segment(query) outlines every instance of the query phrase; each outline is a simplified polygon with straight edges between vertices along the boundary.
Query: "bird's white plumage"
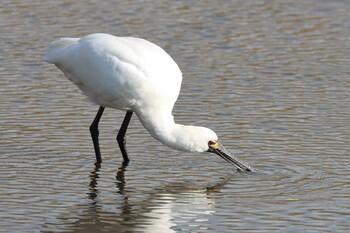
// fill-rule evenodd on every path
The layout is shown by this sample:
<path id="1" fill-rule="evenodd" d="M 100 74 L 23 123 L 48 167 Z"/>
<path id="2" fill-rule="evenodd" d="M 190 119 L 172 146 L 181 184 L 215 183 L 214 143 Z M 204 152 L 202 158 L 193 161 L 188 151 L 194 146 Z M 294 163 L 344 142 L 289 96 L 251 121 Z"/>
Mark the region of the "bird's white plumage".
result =
<path id="1" fill-rule="evenodd" d="M 182 76 L 180 69 L 170 56 L 160 47 L 143 39 L 128 37 L 117 37 L 106 34 L 92 34 L 82 38 L 63 38 L 52 43 L 44 60 L 55 65 L 92 100 L 102 106 L 123 110 L 133 111 L 137 114 L 141 122 L 151 135 L 166 145 L 181 150 L 202 152 L 208 150 L 208 141 L 217 140 L 217 136 L 212 130 L 202 127 L 180 125 L 175 123 L 172 114 L 172 110 L 180 91 Z"/>
<path id="2" fill-rule="evenodd" d="M 177 65 L 165 51 L 156 45 L 145 40 L 137 38 L 125 37 L 117 37 L 105 34 L 92 34 L 81 39 L 71 38 L 66 38 L 53 42 L 52 47 L 44 59 L 49 62 L 57 65 L 59 69 L 89 97 L 100 105 L 118 109 L 135 111 L 142 106 L 150 104 L 160 106 L 165 105 L 172 108 L 178 96 L 180 89 L 182 77 L 181 72 Z"/>

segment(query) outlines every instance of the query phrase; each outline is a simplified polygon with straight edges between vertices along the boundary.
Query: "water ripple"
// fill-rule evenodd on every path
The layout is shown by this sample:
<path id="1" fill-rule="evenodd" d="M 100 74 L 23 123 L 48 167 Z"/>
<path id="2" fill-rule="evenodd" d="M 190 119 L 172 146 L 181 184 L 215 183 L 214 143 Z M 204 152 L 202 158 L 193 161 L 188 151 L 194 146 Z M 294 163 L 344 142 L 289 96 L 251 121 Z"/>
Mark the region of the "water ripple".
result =
<path id="1" fill-rule="evenodd" d="M 345 1 L 196 1 L 174 1 L 170 3 L 150 1 L 84 1 L 33 1 L 3 0 L 0 9 L 0 28 L 2 32 L 2 45 L 0 49 L 0 151 L 1 157 L 0 206 L 1 230 L 16 232 L 108 232 L 116 229 L 120 232 L 279 232 L 345 232 L 350 228 L 349 221 L 348 200 L 350 172 L 348 166 L 350 84 L 349 79 L 349 3 Z M 122 159 L 115 138 L 125 113 L 107 108 L 100 125 L 101 150 L 104 161 L 101 166 L 94 165 L 95 157 L 89 134 L 89 126 L 97 110 L 60 72 L 41 61 L 49 41 L 65 36 L 82 36 L 94 32 L 107 32 L 112 34 L 144 37 L 164 47 L 178 63 L 184 75 L 182 91 L 174 110 L 175 119 L 182 124 L 205 125 L 215 130 L 226 149 L 260 170 L 253 174 L 237 172 L 217 155 L 185 153 L 168 149 L 152 138 L 134 116 L 131 121 L 127 139 L 131 162 L 127 168 L 120 167 Z"/>

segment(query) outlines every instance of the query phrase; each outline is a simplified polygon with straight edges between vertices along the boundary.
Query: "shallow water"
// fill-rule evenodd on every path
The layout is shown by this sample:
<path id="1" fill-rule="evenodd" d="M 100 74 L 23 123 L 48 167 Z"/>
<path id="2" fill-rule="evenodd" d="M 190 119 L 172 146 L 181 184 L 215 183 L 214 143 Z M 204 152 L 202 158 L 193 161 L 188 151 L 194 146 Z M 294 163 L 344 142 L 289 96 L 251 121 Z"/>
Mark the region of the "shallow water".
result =
<path id="1" fill-rule="evenodd" d="M 0 6 L 1 51 L 0 56 L 0 159 L 0 229 L 6 232 L 231 232 L 235 230 L 239 232 L 346 232 L 350 230 L 349 136 L 350 128 L 350 70 L 349 65 L 350 33 L 350 3 L 346 1 L 199 1 L 195 2 L 181 1 L 164 2 L 158 1 L 87 1 L 83 2 L 57 1 L 5 1 Z M 128 132 L 128 146 L 131 163 L 127 168 L 121 167 L 121 156 L 114 138 L 125 113 L 107 108 L 100 125 L 100 142 L 104 162 L 99 166 L 94 165 L 95 157 L 88 129 L 99 107 L 91 103 L 53 66 L 40 61 L 49 42 L 63 36 L 79 37 L 94 32 L 105 32 L 117 35 L 142 37 L 161 45 L 178 63 L 184 74 L 183 89 L 173 112 L 178 123 L 208 126 L 216 131 L 226 148 L 259 170 L 252 174 L 235 172 L 232 166 L 213 154 L 191 154 L 168 149 L 152 138 L 134 116 Z"/>

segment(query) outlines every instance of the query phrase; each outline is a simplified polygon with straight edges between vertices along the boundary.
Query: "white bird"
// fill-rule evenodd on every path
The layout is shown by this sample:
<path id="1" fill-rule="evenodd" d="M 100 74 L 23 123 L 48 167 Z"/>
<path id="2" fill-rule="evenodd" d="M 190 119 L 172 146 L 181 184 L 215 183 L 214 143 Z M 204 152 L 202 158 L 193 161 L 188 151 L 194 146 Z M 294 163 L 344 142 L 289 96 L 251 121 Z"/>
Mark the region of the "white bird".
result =
<path id="1" fill-rule="evenodd" d="M 57 66 L 67 78 L 79 87 L 91 100 L 100 105 L 98 112 L 90 127 L 91 136 L 93 141 L 97 162 L 102 162 L 98 138 L 98 124 L 105 108 L 106 107 L 127 111 L 117 136 L 117 140 L 123 157 L 123 164 L 127 165 L 129 160 L 125 146 L 125 132 L 134 111 L 142 124 L 154 138 L 169 147 L 188 152 L 214 152 L 239 169 L 237 170 L 251 171 L 252 168 L 227 153 L 218 141 L 217 135 L 211 130 L 204 127 L 180 125 L 175 123 L 172 110 L 179 94 L 182 80 L 182 74 L 178 66 L 170 56 L 160 47 L 144 39 L 129 37 L 117 37 L 107 34 L 96 33 L 80 38 L 62 38 L 51 43 L 44 60 Z"/>

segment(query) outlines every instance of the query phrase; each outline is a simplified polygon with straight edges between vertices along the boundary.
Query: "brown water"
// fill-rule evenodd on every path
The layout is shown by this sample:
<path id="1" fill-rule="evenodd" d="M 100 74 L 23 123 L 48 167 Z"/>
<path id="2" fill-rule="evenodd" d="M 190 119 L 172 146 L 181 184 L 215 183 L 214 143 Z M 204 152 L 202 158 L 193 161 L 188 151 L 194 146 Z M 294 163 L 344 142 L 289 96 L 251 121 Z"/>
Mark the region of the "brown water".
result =
<path id="1" fill-rule="evenodd" d="M 350 168 L 350 107 L 350 1 L 303 1 L 168 1 L 32 1 L 3 0 L 0 7 L 0 138 L 0 230 L 4 232 L 246 232 L 348 232 L 350 228 Z M 190 154 L 169 149 L 152 139 L 136 118 L 132 119 L 128 136 L 128 145 L 131 162 L 126 169 L 120 168 L 121 156 L 114 138 L 125 113 L 108 108 L 101 121 L 100 138 L 104 161 L 99 168 L 94 165 L 95 157 L 88 129 L 98 107 L 89 102 L 55 67 L 41 61 L 49 42 L 63 36 L 79 37 L 94 32 L 105 32 L 117 35 L 143 37 L 164 47 L 178 63 L 184 74 L 182 91 L 174 111 L 177 122 L 207 126 L 215 130 L 224 145 L 243 160 L 258 168 L 260 172 L 253 174 L 239 173 L 219 157 L 212 154 Z"/>

